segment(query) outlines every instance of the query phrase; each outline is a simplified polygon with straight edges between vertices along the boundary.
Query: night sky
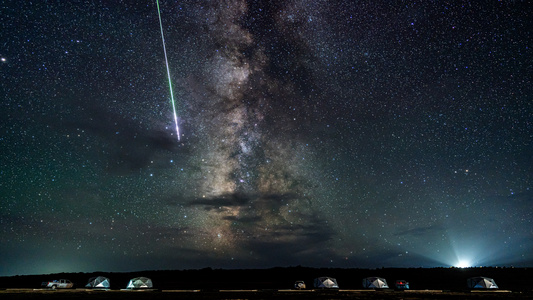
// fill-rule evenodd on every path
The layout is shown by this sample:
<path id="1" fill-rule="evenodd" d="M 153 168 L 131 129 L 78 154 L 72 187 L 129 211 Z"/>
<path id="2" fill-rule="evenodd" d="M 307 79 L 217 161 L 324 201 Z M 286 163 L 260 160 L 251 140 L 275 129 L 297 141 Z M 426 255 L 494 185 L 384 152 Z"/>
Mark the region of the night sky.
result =
<path id="1" fill-rule="evenodd" d="M 159 1 L 181 139 L 176 134 L 156 1 L 5 1 L 0 3 L 0 87 L 2 91 L 0 133 L 0 275 L 70 272 L 211 268 L 265 268 L 277 266 L 345 267 L 533 266 L 533 21 L 530 1 L 336 1 L 314 0 L 260 1 Z"/>

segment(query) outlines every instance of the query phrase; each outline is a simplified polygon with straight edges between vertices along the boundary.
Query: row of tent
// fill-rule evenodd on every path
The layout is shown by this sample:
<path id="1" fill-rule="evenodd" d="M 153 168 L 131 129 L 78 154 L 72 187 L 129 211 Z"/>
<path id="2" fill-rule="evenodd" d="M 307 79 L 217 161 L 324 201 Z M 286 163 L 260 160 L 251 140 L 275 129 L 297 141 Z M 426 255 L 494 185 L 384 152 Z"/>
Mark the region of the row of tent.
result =
<path id="1" fill-rule="evenodd" d="M 498 289 L 498 287 L 494 280 L 495 279 L 484 277 L 475 277 L 467 279 L 467 287 L 471 289 Z M 373 289 L 389 289 L 386 279 L 378 277 L 368 277 L 363 279 L 362 283 L 364 288 Z M 319 277 L 314 280 L 314 287 L 327 289 L 332 288 L 332 289 L 339 288 L 336 278 L 326 277 Z M 409 283 L 404 280 L 396 280 L 396 289 L 409 289 Z"/>
<path id="2" fill-rule="evenodd" d="M 336 279 L 331 277 L 319 277 L 315 278 L 313 284 L 315 288 L 332 289 L 340 288 L 339 287 Z M 363 287 L 366 288 L 384 289 L 389 288 L 388 284 L 384 278 L 376 277 L 368 277 L 363 279 Z"/>
<path id="3" fill-rule="evenodd" d="M 153 288 L 153 284 L 151 279 L 146 277 L 137 277 L 130 280 L 126 288 L 129 289 L 140 289 Z M 88 284 L 84 287 L 89 288 L 94 288 L 109 289 L 111 285 L 110 284 L 110 279 L 106 277 L 102 276 L 90 278 Z"/>
<path id="4" fill-rule="evenodd" d="M 497 289 L 498 287 L 492 278 L 482 277 L 475 277 L 467 279 L 467 287 L 473 289 Z M 368 277 L 363 279 L 362 283 L 364 288 L 375 289 L 389 289 L 386 279 L 379 277 Z M 126 288 L 129 289 L 146 289 L 153 288 L 153 284 L 151 279 L 146 277 L 137 277 L 130 280 Z M 331 277 L 319 277 L 314 280 L 314 288 L 333 289 L 338 289 L 339 287 L 336 279 Z M 101 276 L 91 278 L 85 288 L 95 288 L 110 289 L 110 282 L 109 278 Z M 401 289 L 409 289 L 409 283 L 403 280 L 396 280 L 396 288 Z M 299 288 L 306 287 L 300 285 Z"/>

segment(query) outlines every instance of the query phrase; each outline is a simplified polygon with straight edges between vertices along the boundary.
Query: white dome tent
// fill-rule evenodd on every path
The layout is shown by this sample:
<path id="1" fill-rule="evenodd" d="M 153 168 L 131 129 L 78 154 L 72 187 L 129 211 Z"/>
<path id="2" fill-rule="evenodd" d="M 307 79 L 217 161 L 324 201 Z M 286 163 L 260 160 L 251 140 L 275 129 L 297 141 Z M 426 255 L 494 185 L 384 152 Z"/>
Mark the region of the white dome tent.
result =
<path id="1" fill-rule="evenodd" d="M 109 289 L 110 287 L 110 279 L 102 276 L 97 276 L 99 277 L 94 277 L 90 278 L 88 284 L 84 287 L 89 288 L 94 288 Z"/>
<path id="2" fill-rule="evenodd" d="M 137 277 L 130 280 L 127 286 L 127 289 L 146 289 L 153 288 L 152 280 L 150 278 L 144 277 Z"/>
<path id="3" fill-rule="evenodd" d="M 468 288 L 475 289 L 498 289 L 498 287 L 495 282 L 492 278 L 482 277 L 475 277 L 467 279 L 467 284 Z"/>
<path id="4" fill-rule="evenodd" d="M 339 287 L 337 282 L 335 278 L 327 277 L 318 277 L 320 278 L 315 278 L 314 283 L 314 287 L 317 288 L 321 288 L 338 289 Z"/>
<path id="5" fill-rule="evenodd" d="M 384 278 L 376 277 L 368 277 L 363 279 L 363 287 L 366 288 L 381 289 L 385 289 L 389 288 L 389 287 L 385 279 Z"/>

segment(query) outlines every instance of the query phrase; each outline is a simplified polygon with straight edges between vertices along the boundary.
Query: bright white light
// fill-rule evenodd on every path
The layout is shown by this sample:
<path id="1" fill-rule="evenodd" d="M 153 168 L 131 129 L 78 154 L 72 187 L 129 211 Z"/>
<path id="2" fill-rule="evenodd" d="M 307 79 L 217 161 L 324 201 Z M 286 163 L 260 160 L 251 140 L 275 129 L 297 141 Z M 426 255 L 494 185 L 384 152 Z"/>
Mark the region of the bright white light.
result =
<path id="1" fill-rule="evenodd" d="M 457 268 L 466 268 L 471 267 L 471 266 L 470 262 L 469 262 L 465 260 L 460 260 L 456 265 Z"/>

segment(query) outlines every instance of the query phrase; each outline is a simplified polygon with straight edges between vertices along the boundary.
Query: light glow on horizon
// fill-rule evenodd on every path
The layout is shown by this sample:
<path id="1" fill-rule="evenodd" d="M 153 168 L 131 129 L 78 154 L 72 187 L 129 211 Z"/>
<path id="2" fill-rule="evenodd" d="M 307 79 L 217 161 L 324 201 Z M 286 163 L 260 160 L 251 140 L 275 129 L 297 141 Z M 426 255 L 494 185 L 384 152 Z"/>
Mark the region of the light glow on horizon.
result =
<path id="1" fill-rule="evenodd" d="M 469 261 L 465 260 L 459 260 L 457 264 L 456 263 L 455 267 L 460 268 L 467 268 L 472 267 L 471 263 Z"/>

